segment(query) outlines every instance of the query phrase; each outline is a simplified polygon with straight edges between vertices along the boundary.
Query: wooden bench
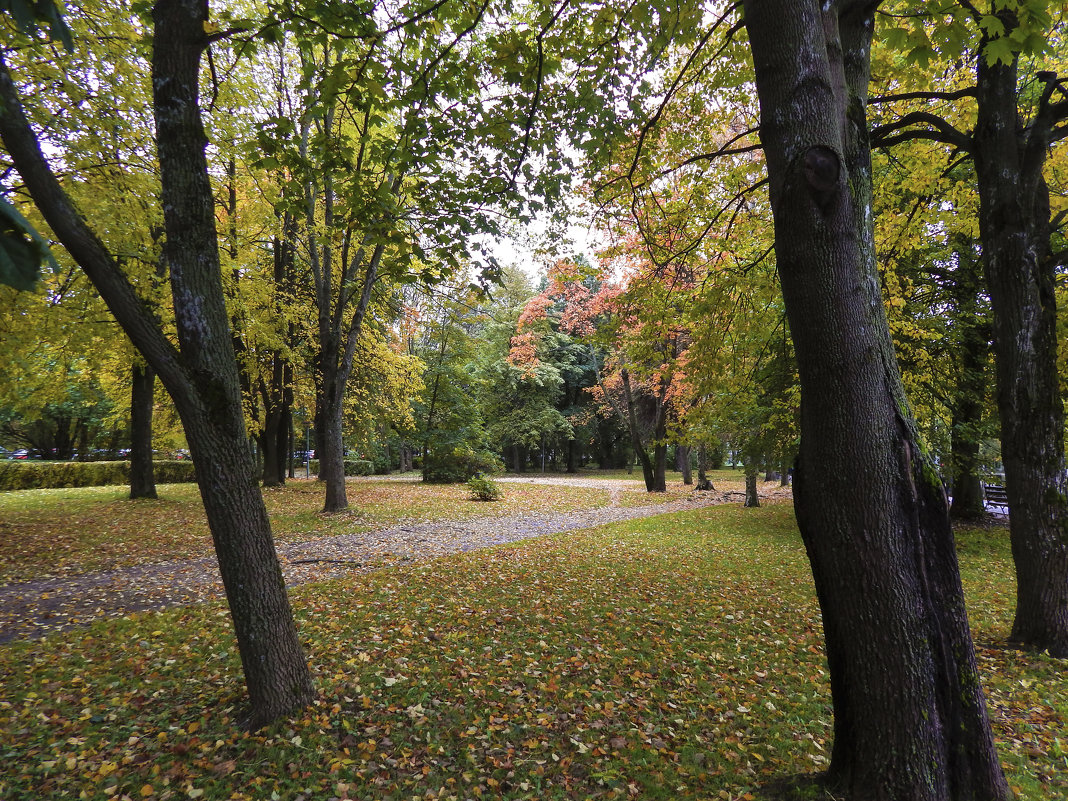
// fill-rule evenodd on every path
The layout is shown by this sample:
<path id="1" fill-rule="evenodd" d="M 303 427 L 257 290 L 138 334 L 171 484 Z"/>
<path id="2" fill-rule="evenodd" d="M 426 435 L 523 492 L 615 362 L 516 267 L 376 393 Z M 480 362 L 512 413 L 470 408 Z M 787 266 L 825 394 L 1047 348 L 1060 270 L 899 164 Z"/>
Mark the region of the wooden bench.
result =
<path id="1" fill-rule="evenodd" d="M 1009 507 L 1007 493 L 1005 487 L 997 485 L 987 484 L 983 483 L 983 492 L 985 503 L 990 506 L 1001 507 L 1007 512 Z"/>

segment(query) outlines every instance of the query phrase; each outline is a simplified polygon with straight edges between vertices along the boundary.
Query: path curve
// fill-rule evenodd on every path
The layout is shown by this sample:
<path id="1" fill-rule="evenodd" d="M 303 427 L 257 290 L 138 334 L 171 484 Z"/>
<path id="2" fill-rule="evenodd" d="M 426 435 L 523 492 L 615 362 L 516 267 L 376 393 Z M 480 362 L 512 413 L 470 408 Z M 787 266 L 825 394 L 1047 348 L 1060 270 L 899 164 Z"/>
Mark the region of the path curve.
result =
<path id="1" fill-rule="evenodd" d="M 287 587 L 324 580 L 354 572 L 367 571 L 403 562 L 430 559 L 453 553 L 469 551 L 540 536 L 578 530 L 607 523 L 653 516 L 740 500 L 736 492 L 694 492 L 679 501 L 629 507 L 618 506 L 621 492 L 635 483 L 616 479 L 500 478 L 501 482 L 546 483 L 603 487 L 612 490 L 610 506 L 563 513 L 532 513 L 504 516 L 488 515 L 461 521 L 406 523 L 374 531 L 327 537 L 278 547 Z M 39 636 L 90 623 L 96 619 L 205 601 L 223 597 L 222 584 L 214 557 L 133 566 L 106 571 L 0 585 L 0 644 Z"/>

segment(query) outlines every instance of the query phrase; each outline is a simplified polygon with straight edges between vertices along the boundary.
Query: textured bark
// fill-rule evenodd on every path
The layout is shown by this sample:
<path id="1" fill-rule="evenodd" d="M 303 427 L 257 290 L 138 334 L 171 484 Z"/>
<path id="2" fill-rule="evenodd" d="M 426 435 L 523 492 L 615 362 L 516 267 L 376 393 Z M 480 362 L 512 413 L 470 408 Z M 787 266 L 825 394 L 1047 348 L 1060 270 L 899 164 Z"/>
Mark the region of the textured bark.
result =
<path id="1" fill-rule="evenodd" d="M 233 620 L 252 705 L 248 722 L 254 727 L 308 704 L 314 693 L 286 593 L 265 507 L 255 479 L 255 465 L 245 432 L 238 371 L 223 298 L 212 198 L 204 152 L 207 143 L 199 114 L 197 83 L 201 52 L 207 44 L 204 31 L 208 3 L 195 0 L 160 0 L 152 11 L 157 33 L 153 58 L 153 88 L 166 236 L 164 254 L 169 270 L 180 346 L 194 379 L 197 403 L 191 408 L 179 409 L 185 426 Z"/>
<path id="2" fill-rule="evenodd" d="M 1065 476 L 1064 413 L 1057 373 L 1056 311 L 1054 286 L 1056 265 L 1050 251 L 1050 199 L 1043 173 L 1055 111 L 1050 83 L 1029 126 L 1018 119 L 1017 63 L 988 65 L 981 55 L 977 61 L 978 114 L 973 147 L 980 201 L 980 229 L 988 288 L 992 304 L 1002 451 L 1010 513 L 1010 532 L 1017 579 L 1017 607 L 1010 640 L 1030 648 L 1049 649 L 1053 655 L 1068 656 L 1068 487 Z M 1017 23 L 1010 11 L 999 14 L 1010 31 Z"/>
<path id="3" fill-rule="evenodd" d="M 59 240 L 87 274 L 117 320 L 167 388 L 182 419 L 196 465 L 198 481 L 229 602 L 251 702 L 247 722 L 255 727 L 310 703 L 314 693 L 292 617 L 265 510 L 256 482 L 241 409 L 237 370 L 223 297 L 211 192 L 204 152 L 206 142 L 199 114 L 197 78 L 202 50 L 206 47 L 207 3 L 194 0 L 161 0 L 154 9 L 153 90 L 167 238 L 165 252 L 174 303 L 178 348 L 169 341 L 161 324 L 65 194 L 47 164 L 27 122 L 5 66 L 0 60 L 0 134 L 33 198 Z"/>
<path id="4" fill-rule="evenodd" d="M 131 437 L 130 498 L 158 498 L 154 476 L 152 446 L 152 423 L 154 399 L 155 372 L 150 366 L 135 361 L 131 371 Z"/>
<path id="5" fill-rule="evenodd" d="M 871 174 L 865 115 L 873 3 L 748 0 L 743 7 L 754 59 L 775 227 L 776 257 L 801 380 L 801 442 L 795 478 L 795 510 L 812 568 L 823 618 L 836 730 L 827 782 L 846 798 L 894 801 L 955 801 L 1009 798 L 993 744 L 968 627 L 945 494 L 921 448 L 906 406 L 879 289 L 871 217 Z"/>

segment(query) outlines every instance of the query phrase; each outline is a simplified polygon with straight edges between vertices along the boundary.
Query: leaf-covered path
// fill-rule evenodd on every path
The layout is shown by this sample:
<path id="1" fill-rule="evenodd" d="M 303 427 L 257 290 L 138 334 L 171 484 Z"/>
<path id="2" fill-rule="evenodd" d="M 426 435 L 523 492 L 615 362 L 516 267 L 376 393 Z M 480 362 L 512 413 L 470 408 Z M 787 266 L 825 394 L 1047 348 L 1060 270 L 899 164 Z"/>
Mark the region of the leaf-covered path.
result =
<path id="1" fill-rule="evenodd" d="M 465 521 L 407 523 L 379 530 L 319 538 L 278 547 L 287 586 L 331 578 L 354 571 L 366 571 L 396 563 L 433 558 L 457 552 L 473 550 L 545 535 L 566 532 L 618 521 L 651 516 L 725 502 L 740 502 L 739 492 L 694 492 L 679 501 L 628 507 L 618 506 L 620 488 L 634 483 L 621 481 L 532 477 L 528 479 L 500 479 L 504 481 L 550 481 L 556 484 L 598 486 L 612 490 L 608 507 L 560 513 L 479 516 Z M 0 644 L 23 638 L 40 636 L 103 618 L 145 610 L 188 604 L 223 597 L 222 584 L 214 558 L 202 558 L 135 566 L 85 574 L 18 582 L 0 586 Z"/>

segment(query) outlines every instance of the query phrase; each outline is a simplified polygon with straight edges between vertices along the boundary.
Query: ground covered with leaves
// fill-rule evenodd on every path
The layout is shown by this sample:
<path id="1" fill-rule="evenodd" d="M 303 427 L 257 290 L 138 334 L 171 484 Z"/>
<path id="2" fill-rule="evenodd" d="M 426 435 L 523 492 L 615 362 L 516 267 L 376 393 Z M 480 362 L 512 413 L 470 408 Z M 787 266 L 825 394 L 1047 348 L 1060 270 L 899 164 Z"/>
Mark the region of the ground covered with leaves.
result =
<path id="1" fill-rule="evenodd" d="M 100 487 L 0 492 L 0 583 L 212 555 L 211 540 L 197 487 L 193 484 L 160 485 L 159 500 L 128 500 L 128 487 Z M 285 486 L 264 491 L 277 544 L 300 542 L 326 536 L 371 530 L 405 521 L 458 520 L 491 513 L 486 504 L 473 500 L 464 485 L 427 485 L 417 481 L 374 479 L 347 482 L 350 510 L 336 515 L 320 515 L 324 498 L 323 485 L 313 479 L 288 482 Z M 598 487 L 571 487 L 511 484 L 491 512 L 503 515 L 532 511 L 565 512 L 608 505 L 611 490 Z M 650 500 L 636 485 L 625 497 Z"/>
<path id="2" fill-rule="evenodd" d="M 827 764 L 831 728 L 829 694 L 810 575 L 788 504 L 750 510 L 732 504 L 634 521 L 303 586 L 292 595 L 321 698 L 305 713 L 254 734 L 240 733 L 241 672 L 225 609 L 216 603 L 135 616 L 0 649 L 0 798 L 402 799 L 757 798 L 762 785 L 779 776 L 816 771 Z M 1024 800 L 1068 797 L 1068 683 L 1059 660 L 1002 649 L 1014 594 L 1006 530 L 994 528 L 959 533 L 962 567 L 996 734 L 1010 781 Z"/>

